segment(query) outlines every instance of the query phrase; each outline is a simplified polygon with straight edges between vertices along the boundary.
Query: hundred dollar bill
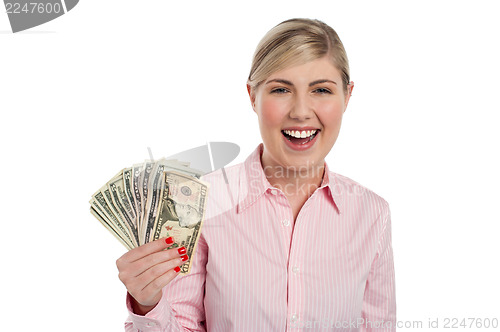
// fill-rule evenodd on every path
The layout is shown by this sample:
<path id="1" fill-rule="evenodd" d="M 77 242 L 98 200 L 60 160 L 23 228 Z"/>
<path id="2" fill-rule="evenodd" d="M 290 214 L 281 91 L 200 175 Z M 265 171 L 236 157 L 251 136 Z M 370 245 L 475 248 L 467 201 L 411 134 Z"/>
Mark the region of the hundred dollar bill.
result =
<path id="1" fill-rule="evenodd" d="M 154 233 L 150 241 L 165 237 L 173 236 L 176 242 L 171 248 L 183 246 L 186 248 L 188 256 L 193 257 L 201 231 L 205 212 L 208 184 L 189 175 L 173 171 L 166 171 L 164 174 L 164 184 L 163 193 L 154 227 Z M 191 266 L 191 259 L 181 266 L 180 274 L 188 274 Z"/>

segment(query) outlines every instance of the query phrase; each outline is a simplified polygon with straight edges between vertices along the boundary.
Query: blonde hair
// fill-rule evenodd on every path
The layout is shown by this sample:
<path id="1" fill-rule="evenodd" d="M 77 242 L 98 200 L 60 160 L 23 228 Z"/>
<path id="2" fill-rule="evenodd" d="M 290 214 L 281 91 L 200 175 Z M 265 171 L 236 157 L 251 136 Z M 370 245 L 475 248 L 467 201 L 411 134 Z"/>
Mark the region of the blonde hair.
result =
<path id="1" fill-rule="evenodd" d="M 259 43 L 254 54 L 250 73 L 247 82 L 251 87 L 254 90 L 273 73 L 291 66 L 303 64 L 326 56 L 330 58 L 334 66 L 340 71 L 343 84 L 344 93 L 347 93 L 347 87 L 350 81 L 348 59 L 342 43 L 336 32 L 329 26 L 321 21 L 314 19 L 295 18 L 284 21 L 271 29 L 262 39 Z"/>

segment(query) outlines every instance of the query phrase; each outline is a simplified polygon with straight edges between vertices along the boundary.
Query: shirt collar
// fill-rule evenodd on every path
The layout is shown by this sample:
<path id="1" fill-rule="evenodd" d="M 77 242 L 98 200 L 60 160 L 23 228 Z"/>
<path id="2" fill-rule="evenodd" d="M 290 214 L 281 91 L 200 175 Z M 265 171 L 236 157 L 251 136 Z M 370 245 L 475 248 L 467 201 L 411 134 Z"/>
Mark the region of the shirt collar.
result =
<path id="1" fill-rule="evenodd" d="M 325 169 L 322 183 L 319 189 L 325 188 L 327 195 L 329 195 L 330 200 L 335 206 L 339 214 L 342 213 L 343 198 L 342 197 L 342 190 L 341 192 L 342 187 L 339 182 L 339 180 L 336 173 L 330 172 L 327 162 L 324 163 Z"/>
<path id="2" fill-rule="evenodd" d="M 261 158 L 263 150 L 263 145 L 261 142 L 251 155 L 249 155 L 243 164 L 243 168 L 240 178 L 240 190 L 238 200 L 237 212 L 240 213 L 251 205 L 262 195 L 267 191 L 274 189 L 266 178 L 261 162 Z M 338 181 L 334 173 L 330 172 L 327 164 L 325 162 L 325 170 L 321 186 L 317 189 L 326 190 L 325 194 L 329 195 L 329 201 L 336 207 L 338 212 L 341 213 L 342 205 L 342 198 L 340 188 L 336 182 Z"/>
<path id="3" fill-rule="evenodd" d="M 238 214 L 251 205 L 265 192 L 272 187 L 266 177 L 261 162 L 261 157 L 263 150 L 263 144 L 261 143 L 254 151 L 253 153 L 248 156 L 243 165 L 242 173 L 240 177 L 240 189 L 238 201 Z"/>

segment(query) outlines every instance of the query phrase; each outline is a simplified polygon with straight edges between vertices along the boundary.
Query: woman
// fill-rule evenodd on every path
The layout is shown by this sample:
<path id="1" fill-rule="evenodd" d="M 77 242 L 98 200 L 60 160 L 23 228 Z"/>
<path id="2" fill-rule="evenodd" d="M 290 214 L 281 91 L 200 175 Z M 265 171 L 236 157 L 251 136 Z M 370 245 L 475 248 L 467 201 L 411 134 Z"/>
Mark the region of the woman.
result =
<path id="1" fill-rule="evenodd" d="M 383 198 L 348 178 L 330 171 L 324 160 L 336 141 L 353 86 L 349 79 L 348 61 L 342 43 L 333 29 L 318 20 L 293 19 L 281 23 L 268 32 L 257 47 L 247 85 L 252 107 L 258 118 L 263 143 L 242 163 L 226 169 L 230 192 L 220 171 L 203 177 L 210 185 L 205 221 L 189 275 L 176 277 L 182 261 L 188 259 L 183 248 L 165 250 L 175 239 L 162 239 L 129 251 L 117 261 L 120 278 L 128 289 L 127 303 L 130 313 L 126 326 L 127 331 L 282 331 L 292 329 L 360 331 L 395 331 L 395 294 L 389 206 Z"/>

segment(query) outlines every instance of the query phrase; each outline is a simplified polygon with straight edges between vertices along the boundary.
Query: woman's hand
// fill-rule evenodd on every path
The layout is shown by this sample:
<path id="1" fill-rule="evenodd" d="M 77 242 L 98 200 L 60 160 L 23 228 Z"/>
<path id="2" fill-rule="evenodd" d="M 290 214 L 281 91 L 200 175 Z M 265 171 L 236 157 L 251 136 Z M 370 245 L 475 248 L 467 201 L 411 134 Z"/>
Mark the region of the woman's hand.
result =
<path id="1" fill-rule="evenodd" d="M 155 307 L 161 299 L 163 287 L 176 277 L 180 270 L 179 266 L 188 259 L 185 247 L 164 250 L 174 243 L 173 237 L 161 239 L 143 245 L 128 251 L 115 262 L 119 271 L 119 278 L 126 287 L 129 293 L 132 297 L 132 308 L 136 314 L 144 315 Z"/>

